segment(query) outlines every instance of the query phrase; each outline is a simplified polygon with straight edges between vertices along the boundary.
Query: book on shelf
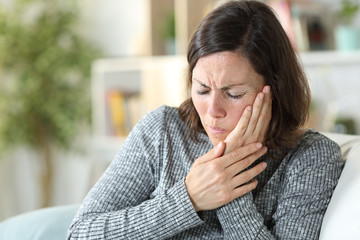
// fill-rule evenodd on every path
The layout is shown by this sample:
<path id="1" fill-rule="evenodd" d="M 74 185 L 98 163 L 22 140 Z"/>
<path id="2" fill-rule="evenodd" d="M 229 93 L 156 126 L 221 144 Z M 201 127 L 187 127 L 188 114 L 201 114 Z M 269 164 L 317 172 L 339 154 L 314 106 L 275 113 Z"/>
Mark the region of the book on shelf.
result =
<path id="1" fill-rule="evenodd" d="M 131 94 L 125 93 L 120 90 L 115 89 L 111 89 L 107 91 L 106 99 L 107 107 L 107 124 L 108 134 L 115 136 L 127 136 L 133 127 L 140 119 L 144 113 L 144 109 L 141 98 L 139 94 Z"/>
<path id="2" fill-rule="evenodd" d="M 278 16 L 278 18 L 288 37 L 294 47 L 296 46 L 295 35 L 294 31 L 293 22 L 291 11 L 291 2 L 288 0 L 270 0 L 269 2 L 270 6 L 274 9 Z"/>

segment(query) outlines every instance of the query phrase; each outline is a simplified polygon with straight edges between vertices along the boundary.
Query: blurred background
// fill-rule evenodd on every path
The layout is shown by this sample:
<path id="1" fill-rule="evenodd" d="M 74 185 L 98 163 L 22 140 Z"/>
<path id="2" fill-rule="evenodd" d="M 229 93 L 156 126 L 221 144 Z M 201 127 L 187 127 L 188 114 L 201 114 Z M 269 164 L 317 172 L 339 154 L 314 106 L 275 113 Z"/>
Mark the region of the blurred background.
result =
<path id="1" fill-rule="evenodd" d="M 186 50 L 188 41 L 197 25 L 206 14 L 223 1 L 213 0 L 66 0 L 0 0 L 0 221 L 14 215 L 42 207 L 69 204 L 79 204 L 119 150 L 124 139 L 136 122 L 147 112 L 163 104 L 178 106 L 187 96 L 185 89 Z M 309 80 L 313 96 L 310 117 L 307 127 L 316 129 L 320 131 L 359 134 L 360 128 L 360 78 L 360 32 L 359 1 L 307 0 L 268 0 L 264 1 L 274 8 L 299 55 Z"/>

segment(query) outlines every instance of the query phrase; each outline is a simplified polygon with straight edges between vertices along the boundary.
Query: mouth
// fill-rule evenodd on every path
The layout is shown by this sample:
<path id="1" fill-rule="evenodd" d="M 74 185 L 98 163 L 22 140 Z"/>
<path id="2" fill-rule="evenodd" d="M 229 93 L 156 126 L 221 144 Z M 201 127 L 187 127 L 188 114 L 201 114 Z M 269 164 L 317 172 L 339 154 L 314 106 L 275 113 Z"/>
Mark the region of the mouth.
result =
<path id="1" fill-rule="evenodd" d="M 217 134 L 215 135 L 222 134 L 223 134 L 227 132 L 227 130 L 222 128 L 210 126 L 208 124 L 207 127 L 212 134 Z"/>

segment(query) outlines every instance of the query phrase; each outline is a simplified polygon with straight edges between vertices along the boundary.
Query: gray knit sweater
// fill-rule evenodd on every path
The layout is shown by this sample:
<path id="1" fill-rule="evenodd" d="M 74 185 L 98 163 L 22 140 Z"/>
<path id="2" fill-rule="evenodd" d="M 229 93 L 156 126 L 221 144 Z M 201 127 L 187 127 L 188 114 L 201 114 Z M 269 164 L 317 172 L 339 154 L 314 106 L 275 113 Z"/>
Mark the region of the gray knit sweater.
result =
<path id="1" fill-rule="evenodd" d="M 270 158 L 268 153 L 257 161 L 266 161 L 268 165 L 267 169 L 257 177 L 259 184 L 255 190 L 215 210 L 196 213 L 188 196 L 184 180 L 195 159 L 207 153 L 213 146 L 205 134 L 200 134 L 200 144 L 191 141 L 189 129 L 180 118 L 177 109 L 163 106 L 147 114 L 134 128 L 109 167 L 84 200 L 70 228 L 68 239 L 229 239 L 317 239 L 323 217 L 343 167 L 339 146 L 324 136 L 314 131 L 307 131 L 296 147 L 286 151 L 286 155 L 281 161 Z M 269 151 L 276 157 L 276 152 Z"/>

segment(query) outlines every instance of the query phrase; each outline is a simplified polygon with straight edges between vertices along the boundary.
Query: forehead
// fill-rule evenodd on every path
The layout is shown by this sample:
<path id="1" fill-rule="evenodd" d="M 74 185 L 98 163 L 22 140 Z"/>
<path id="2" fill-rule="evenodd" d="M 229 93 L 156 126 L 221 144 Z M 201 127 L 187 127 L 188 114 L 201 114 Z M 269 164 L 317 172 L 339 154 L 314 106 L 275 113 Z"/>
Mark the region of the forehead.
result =
<path id="1" fill-rule="evenodd" d="M 210 54 L 206 56 L 200 58 L 197 62 L 193 70 L 192 78 L 208 84 L 222 85 L 227 84 L 259 84 L 263 85 L 263 77 L 255 71 L 249 62 L 246 58 L 236 53 L 225 51 L 227 52 L 222 52 Z"/>

